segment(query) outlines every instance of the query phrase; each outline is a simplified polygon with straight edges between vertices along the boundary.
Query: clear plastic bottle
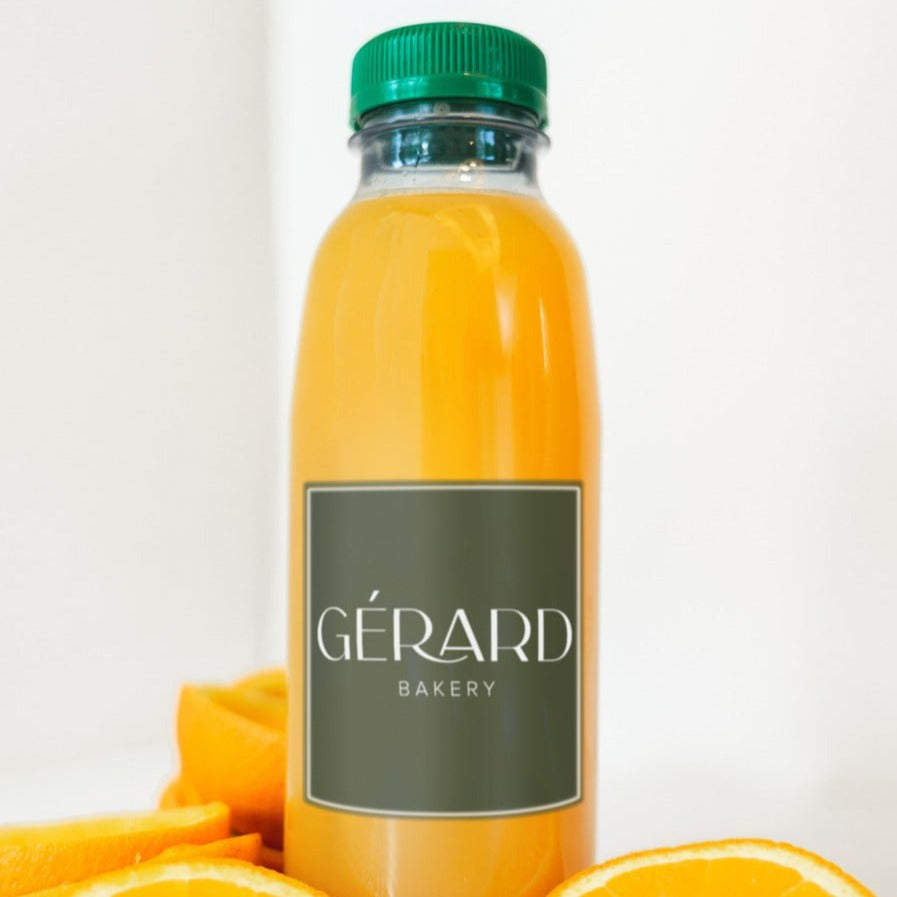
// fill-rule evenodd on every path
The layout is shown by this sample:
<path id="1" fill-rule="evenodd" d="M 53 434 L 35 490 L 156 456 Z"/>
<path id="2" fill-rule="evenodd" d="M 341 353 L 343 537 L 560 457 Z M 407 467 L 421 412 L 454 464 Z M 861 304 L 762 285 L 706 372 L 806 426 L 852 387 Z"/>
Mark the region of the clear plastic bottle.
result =
<path id="1" fill-rule="evenodd" d="M 594 860 L 598 481 L 598 409 L 590 316 L 582 268 L 573 244 L 539 194 L 535 154 L 546 144 L 545 59 L 534 44 L 512 32 L 484 25 L 440 23 L 400 28 L 375 38 L 358 52 L 353 68 L 352 122 L 363 168 L 358 192 L 324 237 L 310 276 L 296 371 L 292 441 L 290 727 L 285 859 L 287 872 L 338 897 L 543 897 L 553 885 Z"/>

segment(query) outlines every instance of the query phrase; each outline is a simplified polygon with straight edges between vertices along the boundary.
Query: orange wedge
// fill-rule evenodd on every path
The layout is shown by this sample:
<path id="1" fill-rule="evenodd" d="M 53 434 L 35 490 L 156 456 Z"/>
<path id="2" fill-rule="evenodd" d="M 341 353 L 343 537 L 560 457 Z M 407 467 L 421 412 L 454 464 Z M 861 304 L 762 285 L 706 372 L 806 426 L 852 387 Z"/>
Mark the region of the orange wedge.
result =
<path id="1" fill-rule="evenodd" d="M 181 777 L 170 782 L 165 788 L 161 796 L 159 804 L 161 809 L 197 805 L 203 802 L 193 787 Z M 252 860 L 277 871 L 283 871 L 283 860 L 281 851 L 263 843 L 261 858 Z M 275 823 L 260 821 L 267 830 L 268 835 L 275 843 L 281 836 L 281 822 L 278 818 Z M 244 814 L 241 818 L 242 826 L 244 830 L 252 827 L 252 818 L 250 814 Z M 231 854 L 208 853 L 204 851 L 202 855 L 215 856 L 231 856 Z M 261 837 L 260 833 L 253 833 L 245 837 Z M 233 858 L 249 859 L 250 858 L 237 855 Z M 227 842 L 215 842 L 221 844 Z"/>
<path id="2" fill-rule="evenodd" d="M 277 731 L 284 732 L 286 728 L 286 700 L 261 690 L 255 689 L 227 688 L 211 686 L 199 689 L 220 705 L 245 718 Z"/>
<path id="3" fill-rule="evenodd" d="M 261 855 L 258 861 L 260 865 L 279 872 L 283 872 L 284 866 L 283 851 L 268 847 L 263 844 L 261 850 Z"/>
<path id="4" fill-rule="evenodd" d="M 165 849 L 157 856 L 147 862 L 155 862 L 203 857 L 208 858 L 237 859 L 257 864 L 261 861 L 263 850 L 261 834 L 256 833 L 222 839 L 205 844 L 180 844 Z"/>
<path id="5" fill-rule="evenodd" d="M 223 803 L 135 814 L 101 817 L 31 826 L 0 827 L 0 895 L 14 897 L 68 882 L 74 882 L 110 870 L 133 864 L 157 855 L 163 850 L 175 844 L 201 844 L 226 838 L 230 832 L 230 811 Z"/>
<path id="6" fill-rule="evenodd" d="M 219 800 L 230 806 L 232 827 L 238 833 L 260 832 L 266 845 L 278 848 L 282 846 L 286 761 L 285 702 L 257 689 L 240 690 L 211 687 L 185 686 L 181 692 L 177 715 L 177 735 L 181 761 L 181 779 L 202 801 Z"/>
<path id="7" fill-rule="evenodd" d="M 554 889 L 548 897 L 749 897 L 859 897 L 875 897 L 868 889 L 829 862 L 813 854 L 788 845 L 758 840 L 731 840 L 648 851 L 619 858 L 579 873 Z"/>
<path id="8" fill-rule="evenodd" d="M 287 685 L 285 672 L 283 668 L 272 668 L 274 669 L 263 670 L 245 677 L 233 685 L 236 690 L 262 691 L 274 697 L 278 697 L 285 700 L 287 695 Z"/>
<path id="9" fill-rule="evenodd" d="M 187 859 L 143 864 L 92 878 L 75 884 L 65 885 L 42 893 L 38 897 L 139 897 L 229 897 L 326 897 L 322 893 L 295 880 L 263 868 L 238 860 L 216 859 Z"/>
<path id="10" fill-rule="evenodd" d="M 181 777 L 170 782 L 165 788 L 160 798 L 159 805 L 160 809 L 166 809 L 198 805 L 204 802 L 195 789 Z"/>

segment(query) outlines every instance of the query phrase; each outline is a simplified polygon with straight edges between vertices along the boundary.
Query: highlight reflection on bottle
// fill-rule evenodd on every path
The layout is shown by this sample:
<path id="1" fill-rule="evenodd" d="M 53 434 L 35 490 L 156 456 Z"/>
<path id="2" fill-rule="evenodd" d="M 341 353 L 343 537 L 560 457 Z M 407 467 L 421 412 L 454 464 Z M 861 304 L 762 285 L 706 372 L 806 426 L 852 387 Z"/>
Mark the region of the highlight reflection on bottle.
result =
<path id="1" fill-rule="evenodd" d="M 297 364 L 293 414 L 290 659 L 290 747 L 285 842 L 287 872 L 340 897 L 536 897 L 594 859 L 598 414 L 590 317 L 581 265 L 570 240 L 541 198 L 535 175 L 535 153 L 545 142 L 545 61 L 537 47 L 517 34 L 488 26 L 443 23 L 396 29 L 365 44 L 354 62 L 352 120 L 363 164 L 359 192 L 323 238 L 310 278 Z"/>

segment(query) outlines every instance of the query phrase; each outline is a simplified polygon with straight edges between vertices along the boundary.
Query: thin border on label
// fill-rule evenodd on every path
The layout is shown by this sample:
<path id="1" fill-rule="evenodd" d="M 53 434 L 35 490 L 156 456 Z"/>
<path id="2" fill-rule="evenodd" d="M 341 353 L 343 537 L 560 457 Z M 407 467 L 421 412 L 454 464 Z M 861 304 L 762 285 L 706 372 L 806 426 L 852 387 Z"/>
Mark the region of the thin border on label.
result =
<path id="1" fill-rule="evenodd" d="M 305 753 L 303 798 L 309 804 L 358 814 L 382 817 L 430 818 L 490 818 L 537 814 L 574 805 L 582 801 L 582 670 L 583 666 L 582 599 L 582 481 L 539 481 L 529 482 L 487 481 L 465 482 L 434 481 L 409 483 L 395 482 L 365 482 L 305 483 L 305 559 L 304 601 L 305 605 L 305 667 L 303 729 Z M 380 809 L 335 803 L 314 796 L 311 791 L 311 629 L 311 495 L 316 492 L 417 491 L 445 491 L 570 491 L 576 494 L 576 590 L 575 603 L 577 635 L 576 694 L 576 792 L 574 796 L 554 803 L 500 811 L 432 812 Z"/>

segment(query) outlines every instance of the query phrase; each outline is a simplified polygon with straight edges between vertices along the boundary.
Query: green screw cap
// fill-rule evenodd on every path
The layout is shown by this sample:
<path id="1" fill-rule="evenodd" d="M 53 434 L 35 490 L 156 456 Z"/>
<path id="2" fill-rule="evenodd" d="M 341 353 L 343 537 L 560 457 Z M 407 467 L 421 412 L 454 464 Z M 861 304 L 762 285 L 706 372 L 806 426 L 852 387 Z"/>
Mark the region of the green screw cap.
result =
<path id="1" fill-rule="evenodd" d="M 401 27 L 378 35 L 363 45 L 355 55 L 352 66 L 350 124 L 357 131 L 364 114 L 381 106 L 410 100 L 475 99 L 506 103 L 530 110 L 537 116 L 539 128 L 547 125 L 547 82 L 545 57 L 536 45 L 518 33 L 498 27 L 474 23 L 438 22 Z"/>

